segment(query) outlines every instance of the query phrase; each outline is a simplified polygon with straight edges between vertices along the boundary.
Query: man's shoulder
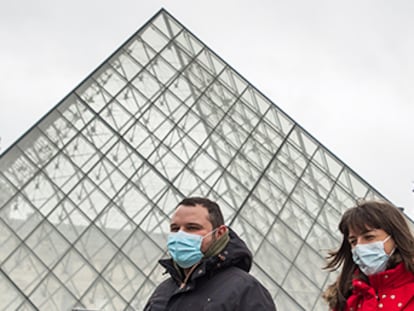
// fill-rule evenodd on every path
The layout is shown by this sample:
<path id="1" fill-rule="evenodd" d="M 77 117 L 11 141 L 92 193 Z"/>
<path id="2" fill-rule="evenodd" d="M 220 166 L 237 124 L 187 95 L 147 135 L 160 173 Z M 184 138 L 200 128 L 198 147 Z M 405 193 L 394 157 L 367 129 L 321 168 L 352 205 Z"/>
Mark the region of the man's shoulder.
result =
<path id="1" fill-rule="evenodd" d="M 224 269 L 215 275 L 215 277 L 209 279 L 209 284 L 208 288 L 214 288 L 214 291 L 218 294 L 222 301 L 225 301 L 231 298 L 234 301 L 238 301 L 239 305 L 242 303 L 244 307 L 236 310 L 251 310 L 255 307 L 259 307 L 259 310 L 275 310 L 274 304 L 270 293 L 256 277 L 244 270 L 233 266 Z"/>
<path id="2" fill-rule="evenodd" d="M 246 271 L 240 268 L 233 266 L 231 266 L 221 270 L 217 273 L 217 275 L 221 275 L 222 278 L 228 279 L 234 281 L 236 280 L 242 282 L 246 285 L 252 283 L 258 282 L 256 278 L 253 275 Z"/>
<path id="3" fill-rule="evenodd" d="M 156 292 L 164 291 L 169 290 L 171 290 L 177 288 L 177 284 L 176 283 L 170 275 L 169 277 L 163 280 L 156 286 L 155 291 Z"/>

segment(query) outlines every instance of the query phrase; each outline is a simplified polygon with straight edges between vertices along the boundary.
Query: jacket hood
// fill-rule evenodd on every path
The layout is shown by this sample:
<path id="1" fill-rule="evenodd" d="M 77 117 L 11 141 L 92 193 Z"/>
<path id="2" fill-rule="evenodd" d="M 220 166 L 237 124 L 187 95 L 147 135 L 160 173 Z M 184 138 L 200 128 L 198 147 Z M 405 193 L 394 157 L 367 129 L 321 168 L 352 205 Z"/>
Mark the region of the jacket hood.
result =
<path id="1" fill-rule="evenodd" d="M 251 268 L 252 262 L 252 255 L 250 251 L 244 241 L 240 239 L 238 235 L 229 227 L 229 235 L 230 239 L 229 242 L 222 252 L 219 255 L 209 259 L 213 262 L 218 261 L 215 259 L 219 259 L 219 261 L 222 261 L 222 266 L 235 266 L 247 272 L 249 272 Z"/>

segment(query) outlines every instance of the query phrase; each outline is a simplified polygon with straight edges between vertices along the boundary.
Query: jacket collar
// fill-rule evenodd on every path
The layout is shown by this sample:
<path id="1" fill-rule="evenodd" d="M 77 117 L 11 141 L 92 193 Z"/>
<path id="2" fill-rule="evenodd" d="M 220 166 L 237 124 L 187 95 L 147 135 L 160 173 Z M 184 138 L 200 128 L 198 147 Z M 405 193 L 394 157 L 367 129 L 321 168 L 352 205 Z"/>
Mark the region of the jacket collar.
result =
<path id="1" fill-rule="evenodd" d="M 369 277 L 369 281 L 371 285 L 374 289 L 382 288 L 383 289 L 400 287 L 401 286 L 414 281 L 414 274 L 409 272 L 405 267 L 404 263 L 399 263 L 395 268 L 386 270 L 386 271 L 378 273 Z"/>

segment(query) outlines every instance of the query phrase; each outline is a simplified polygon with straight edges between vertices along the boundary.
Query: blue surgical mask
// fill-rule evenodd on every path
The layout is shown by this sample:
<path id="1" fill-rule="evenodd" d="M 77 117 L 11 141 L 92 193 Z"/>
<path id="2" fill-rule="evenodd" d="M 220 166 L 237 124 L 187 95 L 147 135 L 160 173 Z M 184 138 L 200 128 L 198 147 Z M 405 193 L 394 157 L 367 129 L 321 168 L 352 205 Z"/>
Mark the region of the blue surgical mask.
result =
<path id="1" fill-rule="evenodd" d="M 386 254 L 384 247 L 384 243 L 388 241 L 391 236 L 388 236 L 385 240 L 364 244 L 360 244 L 356 245 L 352 251 L 353 260 L 359 267 L 362 272 L 367 275 L 372 275 L 381 272 L 385 271 L 388 261 L 394 250 L 392 251 L 390 255 Z"/>
<path id="2" fill-rule="evenodd" d="M 203 238 L 215 231 L 214 229 L 204 237 L 196 234 L 192 234 L 184 232 L 185 231 L 172 232 L 169 234 L 167 244 L 168 250 L 173 260 L 182 268 L 188 268 L 199 262 L 203 257 L 204 255 L 201 250 L 201 245 Z"/>

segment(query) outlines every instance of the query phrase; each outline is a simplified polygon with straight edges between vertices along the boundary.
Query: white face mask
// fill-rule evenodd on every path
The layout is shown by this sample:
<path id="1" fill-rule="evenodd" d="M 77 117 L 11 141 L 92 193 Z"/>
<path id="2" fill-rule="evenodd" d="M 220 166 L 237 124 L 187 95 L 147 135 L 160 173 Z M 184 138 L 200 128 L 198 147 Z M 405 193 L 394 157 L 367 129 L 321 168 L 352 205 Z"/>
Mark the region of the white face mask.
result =
<path id="1" fill-rule="evenodd" d="M 388 236 L 385 240 L 381 241 L 374 242 L 366 244 L 357 244 L 352 250 L 353 260 L 359 267 L 363 273 L 369 276 L 377 273 L 385 271 L 388 261 L 390 257 L 393 253 L 395 249 L 393 249 L 390 255 L 386 254 L 384 247 L 384 243 L 388 241 L 391 236 Z"/>

